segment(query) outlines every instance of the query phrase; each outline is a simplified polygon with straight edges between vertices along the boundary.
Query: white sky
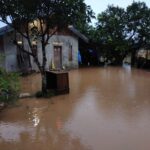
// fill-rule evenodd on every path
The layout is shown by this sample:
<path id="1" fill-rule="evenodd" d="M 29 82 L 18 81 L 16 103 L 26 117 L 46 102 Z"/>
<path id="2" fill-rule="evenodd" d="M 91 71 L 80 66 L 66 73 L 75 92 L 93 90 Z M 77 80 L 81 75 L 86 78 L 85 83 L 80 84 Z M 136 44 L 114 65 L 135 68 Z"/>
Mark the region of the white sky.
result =
<path id="1" fill-rule="evenodd" d="M 117 5 L 121 7 L 126 8 L 127 6 L 133 2 L 133 0 L 90 0 L 85 0 L 86 3 L 91 6 L 93 10 L 96 14 L 96 15 L 101 12 L 105 10 L 109 4 L 113 4 L 114 6 L 118 6 Z M 150 0 L 139 0 L 142 1 L 146 3 L 149 8 L 150 6 Z M 5 25 L 0 22 L 0 27 L 4 26 Z M 138 0 L 134 0 L 135 1 L 140 1 Z"/>
<path id="2" fill-rule="evenodd" d="M 105 10 L 106 10 L 107 6 L 111 4 L 113 4 L 115 6 L 119 6 L 125 8 L 129 5 L 134 1 L 136 2 L 137 1 L 145 2 L 149 8 L 150 6 L 150 0 L 85 0 L 86 3 L 91 6 L 93 10 L 96 14 L 96 15 L 101 12 Z"/>
<path id="3" fill-rule="evenodd" d="M 114 6 L 118 6 L 124 8 L 125 8 L 129 5 L 132 4 L 133 1 L 138 2 L 138 1 L 145 2 L 148 7 L 150 8 L 150 0 L 85 0 L 85 3 L 88 5 L 90 5 L 94 12 L 97 18 L 97 14 L 98 14 L 107 9 L 107 6 L 113 4 Z M 93 26 L 94 25 L 96 21 L 95 18 L 92 22 Z"/>

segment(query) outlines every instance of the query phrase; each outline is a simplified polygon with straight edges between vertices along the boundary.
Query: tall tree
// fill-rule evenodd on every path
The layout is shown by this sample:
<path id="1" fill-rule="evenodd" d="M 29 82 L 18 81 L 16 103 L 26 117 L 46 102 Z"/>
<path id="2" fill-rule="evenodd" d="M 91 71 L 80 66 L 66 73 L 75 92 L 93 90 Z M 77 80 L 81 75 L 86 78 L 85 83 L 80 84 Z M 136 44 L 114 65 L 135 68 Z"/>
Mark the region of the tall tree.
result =
<path id="1" fill-rule="evenodd" d="M 107 6 L 109 7 L 105 11 L 98 15 L 97 32 L 97 33 L 99 37 L 99 42 L 103 45 L 104 55 L 110 60 L 115 62 L 113 63 L 121 64 L 122 62 L 122 61 L 126 55 L 127 51 L 127 42 L 125 38 L 126 34 L 125 35 L 126 19 L 126 13 L 124 9 L 119 7 L 116 7 L 112 5 L 111 6 Z"/>
<path id="2" fill-rule="evenodd" d="M 85 21 L 90 19 L 90 17 L 87 13 L 88 9 L 89 9 L 84 2 L 84 0 L 1 0 L 0 3 L 0 21 L 10 26 L 16 31 L 15 33 L 20 34 L 27 42 L 29 47 L 31 48 L 28 51 L 24 45 L 20 46 L 20 45 L 17 41 L 17 35 L 15 34 L 14 43 L 16 46 L 20 48 L 20 50 L 26 53 L 32 57 L 37 65 L 42 77 L 42 92 L 45 93 L 46 91 L 46 73 L 45 75 L 47 59 L 46 58 L 46 47 L 48 44 L 49 39 L 53 36 L 53 34 L 61 28 L 61 29 L 67 26 L 70 24 L 81 21 L 81 15 L 84 16 Z M 38 58 L 38 54 L 35 51 L 33 47 L 35 42 L 40 42 L 42 49 L 41 47 L 42 55 L 42 61 Z"/>
<path id="3" fill-rule="evenodd" d="M 79 20 L 76 22 L 74 22 L 74 26 L 81 32 L 87 36 L 90 36 L 89 32 L 90 32 L 93 26 L 89 24 L 92 22 L 92 19 L 95 19 L 95 14 L 91 8 L 90 6 L 85 5 L 85 8 L 84 8 L 86 11 L 86 13 L 81 13 L 80 16 L 80 20 Z"/>
<path id="4" fill-rule="evenodd" d="M 127 7 L 127 20 L 128 18 L 127 27 L 127 37 L 130 49 L 131 49 L 132 57 L 132 63 L 134 66 L 135 60 L 136 52 L 139 48 L 143 47 L 144 48 L 149 47 L 150 43 L 150 10 L 146 5 L 144 2 L 133 2 L 132 4 Z"/>

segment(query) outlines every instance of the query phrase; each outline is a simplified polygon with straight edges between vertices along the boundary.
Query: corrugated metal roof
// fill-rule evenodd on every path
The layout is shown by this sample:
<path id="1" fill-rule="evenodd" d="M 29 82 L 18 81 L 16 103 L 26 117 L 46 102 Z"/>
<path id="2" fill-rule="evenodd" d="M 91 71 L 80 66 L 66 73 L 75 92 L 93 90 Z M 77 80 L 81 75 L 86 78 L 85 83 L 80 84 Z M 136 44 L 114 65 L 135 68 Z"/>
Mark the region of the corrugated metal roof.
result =
<path id="1" fill-rule="evenodd" d="M 81 33 L 75 28 L 73 27 L 75 26 L 69 25 L 68 27 L 70 31 L 71 31 L 76 35 L 87 43 L 89 42 L 89 40 L 86 36 Z"/>
<path id="2" fill-rule="evenodd" d="M 86 36 L 81 33 L 75 28 L 71 25 L 70 26 L 69 24 L 68 29 L 72 32 L 78 37 L 85 41 L 87 44 L 89 41 L 89 40 Z M 1 28 L 0 29 L 0 36 L 4 35 L 9 32 L 13 31 L 14 29 L 9 26 L 5 26 Z"/>
<path id="3" fill-rule="evenodd" d="M 0 29 L 0 36 L 1 36 L 9 32 L 14 31 L 12 30 L 14 29 L 9 26 L 5 26 L 1 28 Z"/>

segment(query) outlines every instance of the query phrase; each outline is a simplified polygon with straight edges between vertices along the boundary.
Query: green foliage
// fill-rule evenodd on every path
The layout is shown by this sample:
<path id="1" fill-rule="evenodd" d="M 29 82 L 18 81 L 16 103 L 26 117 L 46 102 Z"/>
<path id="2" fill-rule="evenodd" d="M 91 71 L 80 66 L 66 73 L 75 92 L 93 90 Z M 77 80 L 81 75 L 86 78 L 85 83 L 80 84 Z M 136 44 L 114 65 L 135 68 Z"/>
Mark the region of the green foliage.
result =
<path id="1" fill-rule="evenodd" d="M 128 6 L 126 10 L 122 8 L 113 6 L 113 5 L 109 6 L 106 10 L 98 15 L 98 20 L 96 28 L 97 40 L 98 43 L 101 43 L 101 50 L 105 56 L 111 60 L 114 57 L 118 64 L 119 61 L 121 63 L 125 56 L 127 56 L 130 52 L 135 59 L 136 54 L 136 50 L 140 49 L 141 48 L 149 47 L 150 49 L 150 10 L 146 5 L 144 2 L 133 2 L 132 4 Z"/>
<path id="2" fill-rule="evenodd" d="M 99 35 L 99 41 L 103 46 L 103 55 L 109 59 L 110 61 L 115 60 L 120 64 L 125 56 L 128 49 L 127 48 L 127 44 L 125 32 L 126 24 L 126 18 L 127 18 L 125 10 L 121 8 L 113 6 L 108 6 L 107 10 L 98 15 L 97 31 Z"/>
<path id="3" fill-rule="evenodd" d="M 95 19 L 95 15 L 93 11 L 90 6 L 84 5 L 83 10 L 83 12 L 79 14 L 78 20 L 72 23 L 80 32 L 84 34 L 88 37 L 91 38 L 91 36 L 90 32 L 93 27 L 94 26 L 88 24 L 91 23 L 92 18 L 93 19 Z"/>
<path id="4" fill-rule="evenodd" d="M 0 102 L 8 103 L 12 103 L 18 99 L 19 95 L 19 88 L 20 90 L 19 81 L 19 75 L 16 73 L 8 73 L 3 69 L 0 68 Z"/>
<path id="5" fill-rule="evenodd" d="M 83 25 L 91 21 L 91 18 L 95 16 L 90 6 L 87 6 L 84 1 L 85 0 L 54 0 L 56 1 L 50 0 L 1 0 L 0 3 L 0 15 L 1 21 L 12 26 L 17 31 L 21 32 L 19 26 L 23 24 L 22 29 L 23 27 L 23 31 L 28 31 L 27 26 L 24 25 L 27 23 L 31 23 L 35 20 L 40 20 L 40 22 L 44 23 L 46 28 L 41 29 L 43 27 L 40 27 L 40 29 L 38 36 L 41 36 L 46 33 L 47 28 L 51 29 L 55 27 L 62 28 L 69 25 L 70 24 L 77 26 L 79 25 L 77 24 Z"/>
<path id="6" fill-rule="evenodd" d="M 128 33 L 130 33 L 132 32 L 131 36 L 130 41 L 132 41 L 133 44 L 136 44 L 140 46 L 144 46 L 150 42 L 150 27 L 149 29 L 150 23 L 150 10 L 146 5 L 145 3 L 141 2 L 134 2 L 133 4 L 127 7 L 127 12 L 128 16 L 127 21 L 128 21 L 127 25 L 127 29 Z"/>

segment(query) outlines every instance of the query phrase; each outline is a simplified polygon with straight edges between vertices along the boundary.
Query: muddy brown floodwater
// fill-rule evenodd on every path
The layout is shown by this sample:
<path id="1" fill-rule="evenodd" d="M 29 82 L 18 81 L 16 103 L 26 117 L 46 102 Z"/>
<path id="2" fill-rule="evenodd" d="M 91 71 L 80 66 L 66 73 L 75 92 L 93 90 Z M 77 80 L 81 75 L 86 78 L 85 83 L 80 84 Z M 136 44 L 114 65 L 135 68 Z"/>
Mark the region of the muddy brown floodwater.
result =
<path id="1" fill-rule="evenodd" d="M 150 150 L 150 73 L 142 70 L 132 70 L 128 67 L 122 68 L 111 68 L 89 68 L 70 71 L 69 75 L 70 79 L 70 94 L 61 96 L 54 97 L 50 99 L 22 99 L 17 106 L 5 110 L 0 113 L 0 150 Z M 40 88 L 40 79 L 39 75 L 34 75 L 22 79 L 22 91 L 34 93 L 36 91 Z"/>

